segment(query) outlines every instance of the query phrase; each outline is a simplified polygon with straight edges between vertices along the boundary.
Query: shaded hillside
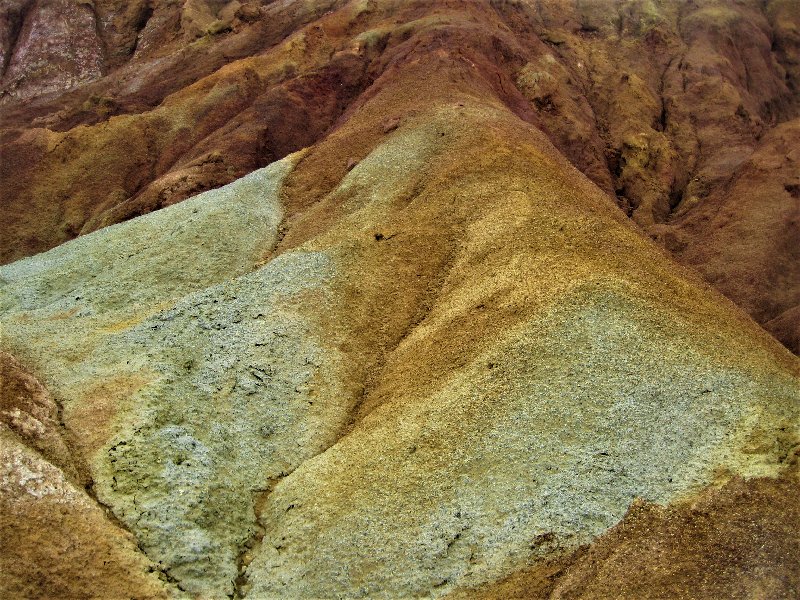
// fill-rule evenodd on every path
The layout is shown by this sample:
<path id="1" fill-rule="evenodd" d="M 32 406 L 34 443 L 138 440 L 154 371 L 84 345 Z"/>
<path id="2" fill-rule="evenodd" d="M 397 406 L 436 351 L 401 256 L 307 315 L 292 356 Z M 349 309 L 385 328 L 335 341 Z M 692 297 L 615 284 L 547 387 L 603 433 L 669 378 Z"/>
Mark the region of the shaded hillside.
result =
<path id="1" fill-rule="evenodd" d="M 13 84 L 4 105 L 4 226 L 10 234 L 6 260 L 50 249 L 0 267 L 3 366 L 0 589 L 7 595 L 245 598 L 646 597 L 795 597 L 800 573 L 791 549 L 797 546 L 800 430 L 800 362 L 746 314 L 742 307 L 791 341 L 797 285 L 795 233 L 796 49 L 790 3 L 542 3 L 539 2 L 274 2 L 263 5 L 157 4 L 124 14 L 93 5 L 96 26 L 102 77 L 48 98 L 32 77 Z M 36 29 L 36 2 L 5 18 L 22 32 Z M 741 305 L 731 302 L 673 256 L 698 268 Z M 108 51 L 125 43 L 131 58 Z"/>

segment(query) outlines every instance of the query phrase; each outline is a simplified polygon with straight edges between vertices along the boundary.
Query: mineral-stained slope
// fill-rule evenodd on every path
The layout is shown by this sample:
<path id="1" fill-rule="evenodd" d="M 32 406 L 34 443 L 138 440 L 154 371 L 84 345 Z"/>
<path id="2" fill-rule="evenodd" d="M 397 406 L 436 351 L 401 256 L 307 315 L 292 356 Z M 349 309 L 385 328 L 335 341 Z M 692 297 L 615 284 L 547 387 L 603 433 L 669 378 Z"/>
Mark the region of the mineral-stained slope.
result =
<path id="1" fill-rule="evenodd" d="M 444 48 L 453 61 L 469 61 L 518 117 L 539 127 L 577 168 L 601 187 L 652 236 L 703 275 L 797 353 L 800 286 L 794 250 L 800 243 L 797 221 L 800 210 L 797 121 L 800 116 L 800 13 L 795 0 L 424 0 L 137 1 L 7 0 L 0 8 L 0 190 L 5 207 L 0 216 L 0 261 L 7 262 L 47 249 L 83 233 L 163 207 L 228 182 L 321 139 L 350 115 L 385 73 L 414 54 Z M 446 79 L 451 64 L 439 65 Z"/>
<path id="2" fill-rule="evenodd" d="M 121 138 L 158 112 L 142 137 L 148 160 L 162 161 L 164 131 L 189 148 L 197 143 L 173 128 L 218 118 L 216 99 L 247 68 L 271 70 L 282 53 L 337 66 L 371 57 L 379 63 L 344 107 L 344 80 L 313 88 L 337 125 L 286 156 L 231 183 L 137 218 L 157 205 L 131 198 L 95 213 L 85 235 L 0 268 L 3 369 L 3 506 L 0 590 L 7 595 L 94 596 L 130 597 L 369 598 L 438 597 L 796 597 L 800 571 L 797 557 L 800 427 L 800 363 L 742 311 L 651 240 L 607 192 L 611 172 L 581 173 L 576 156 L 550 130 L 502 65 L 520 48 L 547 66 L 566 42 L 525 46 L 510 34 L 533 8 L 555 11 L 556 4 L 335 2 L 327 14 L 309 12 L 311 3 L 275 2 L 266 9 L 320 19 L 260 57 L 235 62 L 149 111 L 63 132 L 27 129 L 9 144 L 77 142 L 58 172 L 67 190 L 75 164 L 87 181 L 124 181 L 118 160 L 138 161 L 136 146 L 123 158 Z M 789 136 L 777 128 L 739 171 L 735 184 L 760 186 L 761 166 Z M 48 181 L 18 160 L 21 195 Z M 109 161 L 91 166 L 100 131 Z M 706 253 L 731 246 L 721 235 L 707 238 Z M 776 316 L 791 310 L 791 299 L 768 305 Z M 584 23 L 572 36 L 596 34 L 602 27 Z M 527 86 L 548 79 L 528 66 Z M 702 228 L 686 213 L 688 239 Z M 732 201 L 721 194 L 700 207 Z M 219 141 L 242 140 L 229 128 Z M 249 127 L 256 113 L 246 113 L 240 126 Z M 593 110 L 576 96 L 575 110 Z"/>
<path id="3" fill-rule="evenodd" d="M 797 525 L 800 520 L 796 481 L 779 479 L 734 480 L 720 488 L 711 490 L 688 502 L 666 508 L 640 503 L 633 505 L 625 520 L 590 546 L 549 561 L 542 561 L 479 589 L 455 593 L 453 598 L 624 598 L 628 599 L 671 598 L 794 598 L 800 585 L 800 574 L 787 557 L 795 556 L 800 537 Z M 742 539 L 749 539 L 747 546 L 740 543 Z"/>

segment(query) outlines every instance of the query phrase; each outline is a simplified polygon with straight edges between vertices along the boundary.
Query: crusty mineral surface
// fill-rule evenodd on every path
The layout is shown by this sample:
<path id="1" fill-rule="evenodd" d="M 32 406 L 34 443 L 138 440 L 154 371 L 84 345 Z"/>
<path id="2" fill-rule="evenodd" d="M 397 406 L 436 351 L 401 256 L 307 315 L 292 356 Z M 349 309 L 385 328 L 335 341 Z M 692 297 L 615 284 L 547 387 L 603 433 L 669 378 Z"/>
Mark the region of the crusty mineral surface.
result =
<path id="1" fill-rule="evenodd" d="M 4 598 L 250 598 L 254 600 L 352 598 L 800 598 L 800 359 L 800 211 L 800 8 L 794 0 L 406 0 L 148 1 L 0 0 L 0 377 L 0 595 Z"/>

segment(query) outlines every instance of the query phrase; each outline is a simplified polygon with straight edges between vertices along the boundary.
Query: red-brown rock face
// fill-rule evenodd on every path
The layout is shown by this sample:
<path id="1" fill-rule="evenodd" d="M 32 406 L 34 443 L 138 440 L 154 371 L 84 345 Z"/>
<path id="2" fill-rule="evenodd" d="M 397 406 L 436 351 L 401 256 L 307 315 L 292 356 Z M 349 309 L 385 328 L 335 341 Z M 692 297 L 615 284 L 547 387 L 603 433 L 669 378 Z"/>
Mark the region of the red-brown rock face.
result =
<path id="1" fill-rule="evenodd" d="M 40 96 L 62 92 L 98 78 L 102 75 L 103 61 L 101 41 L 97 33 L 98 26 L 91 1 L 77 2 L 70 0 L 38 0 L 30 3 L 13 6 L 8 10 L 3 57 L 4 71 L 2 83 L 5 100 L 21 101 Z"/>

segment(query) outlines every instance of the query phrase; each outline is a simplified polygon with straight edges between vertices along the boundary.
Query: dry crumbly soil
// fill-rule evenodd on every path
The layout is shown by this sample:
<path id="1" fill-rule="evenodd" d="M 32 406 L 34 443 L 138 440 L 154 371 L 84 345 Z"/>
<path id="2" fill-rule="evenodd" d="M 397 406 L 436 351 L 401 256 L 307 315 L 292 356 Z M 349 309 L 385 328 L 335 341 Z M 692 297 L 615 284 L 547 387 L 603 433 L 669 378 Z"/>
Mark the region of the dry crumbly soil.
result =
<path id="1" fill-rule="evenodd" d="M 89 2 L 19 2 L 0 5 L 0 195 L 1 453 L 0 592 L 10 597 L 365 598 L 797 598 L 798 592 L 800 393 L 798 268 L 800 16 L 790 1 L 461 1 Z"/>

